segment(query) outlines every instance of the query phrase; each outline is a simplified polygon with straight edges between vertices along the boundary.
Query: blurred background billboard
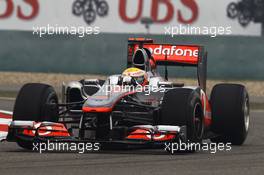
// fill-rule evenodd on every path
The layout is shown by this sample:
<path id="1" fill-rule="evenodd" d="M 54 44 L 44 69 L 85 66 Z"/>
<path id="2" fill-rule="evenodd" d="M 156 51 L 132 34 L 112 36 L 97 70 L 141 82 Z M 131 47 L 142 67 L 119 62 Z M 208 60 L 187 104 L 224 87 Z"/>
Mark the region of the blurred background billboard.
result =
<path id="1" fill-rule="evenodd" d="M 264 9 L 264 0 L 223 0 L 219 1 L 205 0 L 55 0 L 0 0 L 0 71 L 46 72 L 59 73 L 106 74 L 117 73 L 126 67 L 127 41 L 128 37 L 145 37 L 152 38 L 159 42 L 181 44 L 195 44 L 204 45 L 208 51 L 208 78 L 229 79 L 264 79 L 264 53 L 263 49 L 264 41 L 262 36 L 264 17 L 263 13 Z M 190 77 L 191 72 L 173 68 L 169 70 L 171 76 Z"/>

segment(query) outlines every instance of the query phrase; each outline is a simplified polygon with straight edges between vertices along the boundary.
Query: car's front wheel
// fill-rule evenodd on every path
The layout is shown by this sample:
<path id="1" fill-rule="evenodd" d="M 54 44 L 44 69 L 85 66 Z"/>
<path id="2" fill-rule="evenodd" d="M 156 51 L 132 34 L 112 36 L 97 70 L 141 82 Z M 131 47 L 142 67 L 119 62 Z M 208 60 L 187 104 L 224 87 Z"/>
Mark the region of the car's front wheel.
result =
<path id="1" fill-rule="evenodd" d="M 41 122 L 45 121 L 52 122 L 57 122 L 58 120 L 59 115 L 59 111 L 57 103 L 58 103 L 58 98 L 56 93 L 54 89 L 50 86 L 45 84 L 34 83 L 31 83 L 24 85 L 19 92 L 17 97 L 16 100 L 14 108 L 13 119 L 14 121 L 18 120 L 19 121 L 32 121 Z M 32 143 L 28 141 L 18 140 L 17 141 L 18 145 L 26 149 L 32 149 Z"/>
<path id="2" fill-rule="evenodd" d="M 187 137 L 188 143 L 201 143 L 203 138 L 204 128 L 204 118 L 202 105 L 199 94 L 195 91 L 191 89 L 178 88 L 167 91 L 165 94 L 161 108 L 161 112 L 160 125 L 187 126 Z M 190 146 L 187 151 L 194 151 Z"/>

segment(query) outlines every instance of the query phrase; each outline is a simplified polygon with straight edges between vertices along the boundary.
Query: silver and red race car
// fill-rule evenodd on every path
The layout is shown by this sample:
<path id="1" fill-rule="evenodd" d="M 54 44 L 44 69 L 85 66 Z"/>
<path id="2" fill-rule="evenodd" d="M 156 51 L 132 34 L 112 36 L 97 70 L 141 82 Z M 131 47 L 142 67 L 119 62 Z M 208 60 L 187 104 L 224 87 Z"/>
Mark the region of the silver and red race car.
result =
<path id="1" fill-rule="evenodd" d="M 8 129 L 7 141 L 17 142 L 19 146 L 31 150 L 34 142 L 81 142 L 100 143 L 101 146 L 108 145 L 164 145 L 164 143 L 175 143 L 179 142 L 190 143 L 200 143 L 205 139 L 209 139 L 213 142 L 230 143 L 234 145 L 242 145 L 246 139 L 249 128 L 249 97 L 245 87 L 237 84 L 219 84 L 213 87 L 209 101 L 206 91 L 207 59 L 207 53 L 203 46 L 189 45 L 157 44 L 151 39 L 137 38 L 128 40 L 127 70 L 120 74 L 109 76 L 106 80 L 92 79 L 86 79 L 63 84 L 61 101 L 54 90 L 50 85 L 34 83 L 24 85 L 17 96 L 13 113 L 13 117 Z M 189 86 L 182 83 L 175 83 L 168 81 L 168 75 L 167 66 L 190 66 L 197 69 L 198 86 Z M 161 65 L 165 66 L 165 77 L 160 76 L 156 68 Z"/>

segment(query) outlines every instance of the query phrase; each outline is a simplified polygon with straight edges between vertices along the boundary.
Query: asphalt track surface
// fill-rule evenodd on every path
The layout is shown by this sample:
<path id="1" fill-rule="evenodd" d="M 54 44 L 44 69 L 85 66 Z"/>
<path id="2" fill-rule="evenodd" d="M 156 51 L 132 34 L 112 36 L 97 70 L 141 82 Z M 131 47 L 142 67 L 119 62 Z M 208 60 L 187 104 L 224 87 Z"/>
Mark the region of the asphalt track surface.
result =
<path id="1" fill-rule="evenodd" d="M 225 152 L 223 151 L 212 154 L 209 152 L 201 152 L 189 154 L 168 155 L 165 151 L 157 149 L 139 149 L 116 151 L 105 151 L 94 153 L 87 153 L 83 154 L 73 153 L 58 153 L 50 152 L 41 154 L 36 152 L 26 151 L 20 148 L 14 143 L 0 143 L 0 174 L 28 174 L 62 174 L 66 175 L 79 174 L 93 175 L 98 174 L 124 174 L 128 175 L 149 174 L 153 175 L 156 174 L 199 174 L 206 175 L 217 174 L 221 175 L 226 174 L 252 174 L 263 174 L 264 170 L 264 111 L 251 111 L 251 129 L 246 142 L 242 147 L 237 147 L 233 146 L 231 151 Z M 12 110 L 13 101 L 0 100 L 0 109 L 8 110 Z"/>

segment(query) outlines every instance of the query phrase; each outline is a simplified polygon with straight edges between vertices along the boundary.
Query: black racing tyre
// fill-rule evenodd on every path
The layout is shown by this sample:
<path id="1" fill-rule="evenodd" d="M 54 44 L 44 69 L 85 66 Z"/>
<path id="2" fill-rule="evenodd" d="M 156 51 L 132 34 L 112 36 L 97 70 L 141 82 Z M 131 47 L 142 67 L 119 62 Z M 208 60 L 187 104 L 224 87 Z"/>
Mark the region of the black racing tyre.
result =
<path id="1" fill-rule="evenodd" d="M 55 91 L 51 86 L 43 84 L 34 83 L 30 83 L 25 85 L 21 88 L 21 89 L 16 99 L 15 105 L 14 108 L 13 120 L 34 121 L 40 122 L 43 121 L 57 122 L 58 120 L 58 106 L 54 105 L 54 106 L 47 105 L 50 104 L 56 104 L 58 103 L 58 99 L 57 95 Z"/>
<path id="2" fill-rule="evenodd" d="M 42 122 L 42 121 L 57 122 L 58 120 L 59 110 L 57 105 L 56 105 L 58 102 L 58 98 L 55 91 L 51 86 L 43 84 L 34 83 L 30 83 L 23 86 L 19 92 L 17 97 L 16 100 L 14 108 L 13 120 L 27 121 L 31 121 Z M 18 145 L 22 147 L 27 149 L 31 149 L 32 147 L 32 143 L 25 141 L 21 140 L 17 140 Z M 49 105 L 51 104 L 56 104 L 54 105 Z"/>
<path id="3" fill-rule="evenodd" d="M 263 8 L 264 4 L 264 1 L 262 0 L 255 0 L 254 2 L 256 6 L 262 6 Z"/>
<path id="4" fill-rule="evenodd" d="M 17 140 L 16 142 L 19 147 L 20 145 L 20 147 L 28 150 L 32 150 L 33 148 L 33 143 L 30 141 L 21 140 Z"/>
<path id="5" fill-rule="evenodd" d="M 163 125 L 186 126 L 187 126 L 187 139 L 189 143 L 201 143 L 203 138 L 204 126 L 204 118 L 202 108 L 202 106 L 199 94 L 195 91 L 191 89 L 177 88 L 178 89 L 173 89 L 166 92 L 164 96 L 162 105 L 161 106 L 161 113 L 160 124 Z M 196 151 L 194 150 L 186 150 L 189 151 Z"/>
<path id="6" fill-rule="evenodd" d="M 234 145 L 242 145 L 246 139 L 248 133 L 249 127 L 250 112 L 249 103 L 249 97 L 246 89 L 244 86 L 236 84 L 218 84 L 213 88 L 210 101 L 212 109 L 212 131 L 219 135 L 219 136 L 211 139 L 212 142 L 230 143 Z"/>

